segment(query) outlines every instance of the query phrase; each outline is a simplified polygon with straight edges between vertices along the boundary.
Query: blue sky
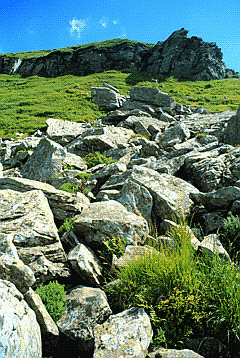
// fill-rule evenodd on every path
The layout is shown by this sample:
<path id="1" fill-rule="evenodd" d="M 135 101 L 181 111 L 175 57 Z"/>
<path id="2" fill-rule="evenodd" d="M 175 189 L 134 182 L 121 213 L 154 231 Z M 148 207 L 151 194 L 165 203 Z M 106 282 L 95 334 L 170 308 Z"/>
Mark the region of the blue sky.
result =
<path id="1" fill-rule="evenodd" d="M 123 0 L 119 2 L 110 0 L 0 0 L 0 53 L 40 50 L 47 50 L 117 38 L 125 38 L 155 44 L 159 41 L 165 40 L 172 32 L 183 27 L 189 31 L 188 37 L 197 36 L 208 42 L 215 42 L 222 50 L 224 61 L 228 67 L 240 72 L 240 0 L 170 0 L 166 1 L 154 0 Z"/>

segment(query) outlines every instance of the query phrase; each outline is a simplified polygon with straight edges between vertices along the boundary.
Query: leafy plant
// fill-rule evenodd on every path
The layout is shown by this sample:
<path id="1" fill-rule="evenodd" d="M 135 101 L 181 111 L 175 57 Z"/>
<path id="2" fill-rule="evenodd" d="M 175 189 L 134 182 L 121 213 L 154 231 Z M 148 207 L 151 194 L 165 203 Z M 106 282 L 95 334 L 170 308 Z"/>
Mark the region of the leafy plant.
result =
<path id="1" fill-rule="evenodd" d="M 220 235 L 220 239 L 225 248 L 228 252 L 231 258 L 235 259 L 235 260 L 239 261 L 239 258 L 238 258 L 240 250 L 240 220 L 238 216 L 234 216 L 230 211 L 226 219 L 225 218 L 223 224 L 223 228 L 221 231 Z"/>
<path id="2" fill-rule="evenodd" d="M 51 316 L 53 318 L 54 322 L 57 322 L 61 317 L 65 311 L 66 309 L 64 305 L 64 301 L 66 294 L 64 287 L 65 286 L 60 284 L 56 281 L 52 282 L 51 280 L 47 285 L 41 285 L 37 288 L 35 292 L 39 295 L 48 312 Z"/>
<path id="3" fill-rule="evenodd" d="M 96 151 L 88 154 L 84 157 L 83 158 L 83 159 L 89 168 L 93 167 L 99 164 L 107 164 L 107 165 L 112 163 L 116 161 L 117 160 L 113 160 L 112 157 L 108 157 L 102 154 L 98 151 Z"/>
<path id="4" fill-rule="evenodd" d="M 65 219 L 64 223 L 62 224 L 58 230 L 59 235 L 60 234 L 64 234 L 64 233 L 72 230 L 73 228 L 73 223 L 76 219 L 76 217 L 72 217 L 74 218 L 69 218 Z"/>

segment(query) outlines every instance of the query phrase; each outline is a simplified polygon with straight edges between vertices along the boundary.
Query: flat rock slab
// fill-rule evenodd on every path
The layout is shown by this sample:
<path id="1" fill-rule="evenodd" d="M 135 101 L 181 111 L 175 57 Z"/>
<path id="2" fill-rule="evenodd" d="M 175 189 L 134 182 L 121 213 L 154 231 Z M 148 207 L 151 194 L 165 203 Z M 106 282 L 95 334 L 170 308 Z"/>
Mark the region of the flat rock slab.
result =
<path id="1" fill-rule="evenodd" d="M 12 283 L 4 280 L 0 280 L 0 354 L 1 358 L 20 358 L 25 357 L 38 358 L 42 358 L 42 348 L 40 327 L 37 322 L 35 314 L 29 307 L 25 301 L 23 296 L 15 287 Z"/>
<path id="2" fill-rule="evenodd" d="M 106 238 L 117 237 L 126 239 L 129 244 L 131 243 L 144 242 L 148 234 L 148 225 L 146 220 L 142 217 L 130 212 L 121 204 L 113 200 L 109 200 L 109 201 L 92 203 L 88 208 L 83 210 L 82 212 L 73 223 L 74 231 L 80 235 L 83 235 L 87 243 L 92 243 L 96 242 L 101 243 Z"/>
<path id="3" fill-rule="evenodd" d="M 14 190 L 20 192 L 25 192 L 35 190 L 40 190 L 44 193 L 48 200 L 51 209 L 55 218 L 61 220 L 68 218 L 72 218 L 74 215 L 79 214 L 82 210 L 90 205 L 90 202 L 88 198 L 80 192 L 76 194 L 69 193 L 61 190 L 57 190 L 56 188 L 49 184 L 40 182 L 39 181 L 22 178 L 4 177 L 6 178 L 0 178 L 0 189 L 9 189 Z"/>
<path id="4" fill-rule="evenodd" d="M 104 324 L 96 326 L 94 330 L 95 342 L 95 349 L 93 358 L 120 358 L 118 357 L 127 358 L 129 357 L 134 358 L 145 358 L 153 334 L 150 320 L 143 308 L 135 308 L 135 307 L 115 315 L 110 316 Z"/>
<path id="5" fill-rule="evenodd" d="M 52 140 L 62 145 L 63 145 L 73 140 L 78 136 L 91 127 L 92 126 L 88 123 L 79 123 L 57 119 L 50 118 L 46 120 L 46 123 L 48 127 L 46 133 L 47 137 Z"/>

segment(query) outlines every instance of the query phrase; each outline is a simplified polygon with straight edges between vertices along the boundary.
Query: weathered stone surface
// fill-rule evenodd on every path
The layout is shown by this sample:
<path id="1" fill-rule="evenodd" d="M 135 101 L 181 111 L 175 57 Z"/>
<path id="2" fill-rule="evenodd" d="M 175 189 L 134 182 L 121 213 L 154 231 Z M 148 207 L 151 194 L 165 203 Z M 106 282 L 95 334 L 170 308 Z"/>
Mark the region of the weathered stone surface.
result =
<path id="1" fill-rule="evenodd" d="M 104 292 L 98 288 L 95 288 L 80 286 L 73 289 L 66 297 L 65 306 L 66 304 L 66 311 L 57 323 L 59 329 L 72 339 L 77 341 L 82 351 L 88 351 L 92 349 L 94 345 L 94 336 L 93 332 L 95 324 L 101 324 L 111 314 L 111 310 L 108 304 L 106 296 Z"/>
<path id="2" fill-rule="evenodd" d="M 21 170 L 21 173 L 24 178 L 50 183 L 53 178 L 61 173 L 63 168 L 63 164 L 66 157 L 66 150 L 61 145 L 50 140 L 46 138 L 42 138 L 38 145 L 34 150 L 33 153 Z"/>
<path id="3" fill-rule="evenodd" d="M 87 129 L 91 128 L 91 125 L 88 123 L 79 123 L 58 119 L 57 119 L 50 118 L 46 120 L 46 123 L 48 127 L 46 133 L 47 137 L 52 140 L 62 145 L 66 144 L 66 143 L 70 142 L 80 135 Z"/>
<path id="4" fill-rule="evenodd" d="M 144 87 L 132 87 L 129 94 L 132 101 L 138 101 L 150 103 L 161 107 L 174 107 L 176 103 L 172 97 L 156 88 Z"/>
<path id="5" fill-rule="evenodd" d="M 77 215 L 77 219 L 73 223 L 74 231 L 83 236 L 87 243 L 101 243 L 105 238 L 114 237 L 125 238 L 129 244 L 140 242 L 139 243 L 144 242 L 148 234 L 148 225 L 146 220 L 142 217 L 130 212 L 121 204 L 113 200 L 108 201 L 92 203 L 88 208 L 83 210 L 81 214 Z"/>
<path id="6" fill-rule="evenodd" d="M 226 129 L 224 130 L 223 139 L 224 142 L 235 146 L 235 145 L 240 144 L 240 105 L 237 112 L 237 115 L 233 115 L 228 122 Z"/>
<path id="7" fill-rule="evenodd" d="M 48 204 L 48 202 L 42 191 L 38 190 L 34 190 L 22 193 L 14 191 L 9 189 L 10 190 L 0 190 L 0 229 L 2 233 L 8 234 L 12 234 L 13 238 L 13 243 L 16 247 L 18 251 L 23 250 L 27 251 L 30 250 L 37 250 L 38 254 L 33 255 L 32 259 L 25 261 L 25 257 L 19 252 L 20 258 L 25 263 L 30 266 L 35 275 L 37 281 L 44 282 L 44 276 L 45 274 L 48 280 L 57 275 L 49 273 L 49 265 L 59 262 L 58 267 L 58 272 L 62 272 L 64 276 L 67 270 L 69 277 L 69 273 L 62 262 L 66 261 L 66 257 L 58 235 L 57 229 L 54 222 L 53 215 Z M 44 268 L 37 272 L 36 267 L 40 267 L 37 263 L 38 260 L 43 260 L 44 262 L 48 259 L 52 262 L 47 265 L 48 269 Z"/>
<path id="8" fill-rule="evenodd" d="M 222 258 L 229 260 L 230 260 L 229 254 L 227 252 L 222 245 L 216 234 L 211 234 L 209 235 L 204 237 L 203 242 L 202 240 L 200 244 L 198 247 L 198 252 L 212 256 L 213 254 L 217 254 Z"/>
<path id="9" fill-rule="evenodd" d="M 58 328 L 46 309 L 39 295 L 37 294 L 30 288 L 24 295 L 24 299 L 35 313 L 42 332 L 44 334 L 52 335 L 53 337 L 57 337 L 59 334 Z"/>
<path id="10" fill-rule="evenodd" d="M 39 182 L 39 181 L 22 178 L 17 178 L 7 177 L 5 178 L 0 178 L 0 190 L 5 189 L 9 189 L 14 190 L 20 192 L 25 192 L 35 190 L 41 190 L 45 195 L 48 200 L 51 209 L 55 218 L 61 220 L 63 220 L 67 218 L 71 218 L 82 211 L 82 209 L 88 207 L 90 203 L 89 199 L 84 195 L 78 191 L 77 195 L 63 191 L 58 190 L 50 184 Z"/>
<path id="11" fill-rule="evenodd" d="M 135 307 L 115 315 L 110 316 L 106 322 L 101 325 L 97 325 L 94 329 L 95 343 L 95 349 L 93 358 L 117 358 L 121 357 L 125 358 L 129 357 L 134 358 L 146 358 L 147 350 L 153 334 L 150 320 L 143 308 L 135 308 Z"/>
<path id="12" fill-rule="evenodd" d="M 99 260 L 93 251 L 82 243 L 80 243 L 74 248 L 70 251 L 68 255 L 68 259 L 74 269 L 88 285 L 95 286 L 99 285 L 103 281 L 102 272 L 103 268 Z"/>
<path id="13" fill-rule="evenodd" d="M 11 282 L 23 293 L 27 291 L 29 287 L 33 285 L 35 281 L 35 278 L 32 270 L 22 262 L 19 258 L 16 248 L 13 244 L 13 234 L 8 234 L 0 233 L 0 278 L 5 279 Z"/>
<path id="14" fill-rule="evenodd" d="M 240 188 L 233 186 L 229 186 L 218 190 L 206 193 L 199 192 L 197 193 L 191 193 L 190 197 L 197 203 L 199 204 L 203 204 L 206 208 L 213 211 L 218 209 L 221 208 L 225 208 L 225 209 L 231 205 L 234 201 L 240 198 Z"/>
<path id="15" fill-rule="evenodd" d="M 159 349 L 147 355 L 146 358 L 205 358 L 191 350 L 187 349 L 180 350 L 172 349 L 159 348 Z"/>
<path id="16" fill-rule="evenodd" d="M 24 357 L 41 358 L 42 356 L 41 334 L 39 326 L 37 322 L 35 314 L 28 306 L 24 300 L 22 294 L 17 290 L 13 284 L 7 281 L 0 280 L 0 352 L 1 358 L 20 358 Z"/>
<path id="17" fill-rule="evenodd" d="M 158 144 L 164 147 L 169 146 L 170 146 L 179 142 L 182 142 L 186 140 L 190 137 L 190 132 L 186 125 L 187 124 L 181 123 L 171 127 L 168 129 L 163 133 L 158 134 L 155 139 Z"/>
<path id="18" fill-rule="evenodd" d="M 134 166 L 130 177 L 133 181 L 145 187 L 150 193 L 153 197 L 153 210 L 156 216 L 160 220 L 167 219 L 174 220 L 181 215 L 187 215 L 190 213 L 190 209 L 193 202 L 189 197 L 190 193 L 198 193 L 198 191 L 195 187 L 183 180 L 167 174 L 160 174 L 153 170 L 146 168 L 138 166 Z"/>
<path id="19" fill-rule="evenodd" d="M 95 104 L 101 107 L 105 107 L 108 109 L 115 109 L 121 107 L 124 97 L 120 95 L 117 91 L 111 88 L 105 87 L 92 87 L 91 90 L 91 96 Z"/>
<path id="20" fill-rule="evenodd" d="M 156 251 L 153 247 L 147 246 L 143 246 L 127 245 L 127 246 L 123 255 L 119 258 L 118 259 L 116 255 L 113 255 L 113 258 L 112 265 L 119 268 L 119 267 L 123 267 L 127 265 L 130 262 L 134 260 L 136 260 L 140 257 L 151 255 L 153 251 L 157 252 Z"/>

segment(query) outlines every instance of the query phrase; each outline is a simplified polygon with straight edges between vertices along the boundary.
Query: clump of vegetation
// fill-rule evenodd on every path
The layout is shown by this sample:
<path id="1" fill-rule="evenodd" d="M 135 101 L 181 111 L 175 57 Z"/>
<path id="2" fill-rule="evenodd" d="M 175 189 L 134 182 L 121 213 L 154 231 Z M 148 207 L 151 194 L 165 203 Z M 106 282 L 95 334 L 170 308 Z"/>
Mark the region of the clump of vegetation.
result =
<path id="1" fill-rule="evenodd" d="M 76 219 L 76 217 L 72 217 L 74 218 L 69 218 L 65 219 L 64 223 L 62 224 L 58 230 L 59 235 L 60 234 L 64 234 L 64 233 L 72 230 L 73 228 L 73 223 Z"/>
<path id="2" fill-rule="evenodd" d="M 234 216 L 230 211 L 226 219 L 225 218 L 223 224 L 223 228 L 219 234 L 221 242 L 229 254 L 232 259 L 238 262 L 239 262 L 240 258 L 240 220 L 238 216 Z"/>
<path id="3" fill-rule="evenodd" d="M 92 152 L 86 155 L 83 159 L 89 168 L 93 167 L 99 164 L 105 164 L 107 165 L 112 163 L 116 161 L 117 160 L 113 160 L 112 157 L 108 157 L 102 154 L 98 151 L 94 151 L 96 152 Z"/>
<path id="4" fill-rule="evenodd" d="M 37 288 L 35 292 L 39 295 L 48 312 L 51 316 L 55 323 L 59 320 L 64 313 L 66 309 L 64 305 L 65 296 L 66 296 L 65 286 L 60 284 L 56 281 L 52 282 L 51 280 L 49 283 L 45 285 L 41 285 Z"/>
<path id="5" fill-rule="evenodd" d="M 229 347 L 240 348 L 240 300 L 240 277 L 237 267 L 225 261 L 221 261 L 216 254 L 210 259 L 206 257 L 197 257 L 192 247 L 190 234 L 185 224 L 180 224 L 178 228 L 173 229 L 172 236 L 177 244 L 176 250 L 166 250 L 160 253 L 156 251 L 138 258 L 119 270 L 114 278 L 119 279 L 116 283 L 105 288 L 110 304 L 115 313 L 134 306 L 142 306 L 149 315 L 154 331 L 154 336 L 151 347 L 162 345 L 166 347 L 182 349 L 186 339 L 194 337 L 202 337 L 210 336 L 215 338 Z"/>

